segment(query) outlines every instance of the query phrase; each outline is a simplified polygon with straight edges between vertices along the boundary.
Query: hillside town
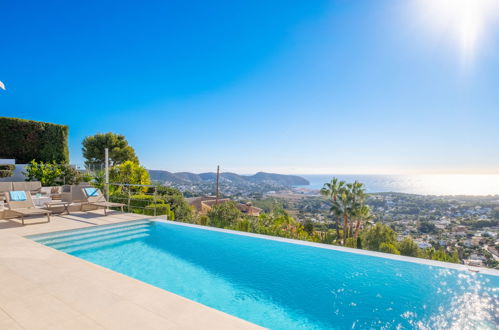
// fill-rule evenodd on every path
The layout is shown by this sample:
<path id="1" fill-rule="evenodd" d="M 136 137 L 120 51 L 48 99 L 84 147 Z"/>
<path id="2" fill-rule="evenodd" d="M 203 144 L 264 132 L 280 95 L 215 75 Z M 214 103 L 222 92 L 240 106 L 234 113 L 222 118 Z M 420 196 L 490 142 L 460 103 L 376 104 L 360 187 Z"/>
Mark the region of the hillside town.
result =
<path id="1" fill-rule="evenodd" d="M 459 252 L 459 256 L 463 263 L 474 266 L 499 267 L 499 240 L 497 236 L 499 229 L 499 196 L 441 196 L 419 195 L 396 193 L 377 193 L 368 195 L 366 203 L 372 209 L 372 217 L 369 223 L 382 222 L 394 229 L 398 235 L 397 239 L 401 240 L 407 237 L 412 237 L 422 249 L 433 248 L 438 249 L 442 247 L 446 249 L 457 248 Z M 265 198 L 280 202 L 298 219 L 303 222 L 308 221 L 318 224 L 332 224 L 329 212 L 330 203 L 322 198 L 315 192 L 291 189 L 283 192 L 267 194 Z"/>

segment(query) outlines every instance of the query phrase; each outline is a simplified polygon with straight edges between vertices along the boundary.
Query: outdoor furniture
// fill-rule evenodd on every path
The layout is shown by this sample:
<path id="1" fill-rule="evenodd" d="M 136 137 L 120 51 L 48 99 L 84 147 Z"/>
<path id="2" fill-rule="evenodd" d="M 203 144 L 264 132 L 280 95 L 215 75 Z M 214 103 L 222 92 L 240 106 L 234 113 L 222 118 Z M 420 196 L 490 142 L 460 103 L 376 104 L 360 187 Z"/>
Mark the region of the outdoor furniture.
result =
<path id="1" fill-rule="evenodd" d="M 0 182 L 0 200 L 4 200 L 4 194 L 5 192 L 14 191 L 28 191 L 32 194 L 42 193 L 42 189 L 41 182 L 37 181 L 30 181 L 28 182 L 22 181 L 20 182 Z"/>
<path id="2" fill-rule="evenodd" d="M 37 181 L 27 181 L 23 182 L 12 182 L 12 190 L 15 191 L 28 191 L 32 194 L 36 194 L 41 192 L 41 182 Z"/>
<path id="3" fill-rule="evenodd" d="M 12 191 L 12 182 L 0 182 L 0 200 L 4 201 L 4 193 L 7 192 Z"/>
<path id="4" fill-rule="evenodd" d="M 62 187 L 61 200 L 65 202 L 76 203 L 80 203 L 87 202 L 87 198 L 82 189 L 83 188 L 87 187 L 91 187 L 87 182 L 86 184 L 72 185 L 66 185 Z"/>
<path id="5" fill-rule="evenodd" d="M 99 208 L 104 208 L 104 214 L 107 215 L 107 208 L 112 207 L 117 207 L 121 208 L 121 212 L 124 212 L 123 206 L 124 208 L 125 204 L 120 203 L 108 202 L 104 196 L 99 189 L 90 187 L 86 187 L 81 189 L 86 199 L 86 204 L 95 206 Z"/>
<path id="6" fill-rule="evenodd" d="M 46 196 L 48 196 L 54 200 L 54 199 L 61 200 L 62 197 L 61 192 L 61 186 L 55 186 L 51 187 L 42 187 L 41 189 L 41 193 Z"/>
<path id="7" fill-rule="evenodd" d="M 62 207 L 63 207 L 63 210 L 61 212 L 57 212 L 61 214 L 65 213 L 69 215 L 70 214 L 69 207 L 71 204 L 72 203 L 61 201 L 53 201 L 51 202 L 45 203 L 45 208 L 54 213 L 53 208 Z"/>
<path id="8" fill-rule="evenodd" d="M 37 195 L 35 196 L 31 196 L 31 198 L 35 207 L 44 207 L 46 203 L 48 203 L 52 202 L 52 198 L 47 196 Z"/>
<path id="9" fill-rule="evenodd" d="M 32 215 L 47 215 L 47 222 L 50 222 L 50 217 L 51 211 L 38 208 L 36 208 L 31 197 L 31 193 L 24 191 L 12 191 L 3 193 L 8 204 L 7 209 L 17 215 L 17 217 L 21 217 L 22 223 L 24 226 L 24 217 Z"/>

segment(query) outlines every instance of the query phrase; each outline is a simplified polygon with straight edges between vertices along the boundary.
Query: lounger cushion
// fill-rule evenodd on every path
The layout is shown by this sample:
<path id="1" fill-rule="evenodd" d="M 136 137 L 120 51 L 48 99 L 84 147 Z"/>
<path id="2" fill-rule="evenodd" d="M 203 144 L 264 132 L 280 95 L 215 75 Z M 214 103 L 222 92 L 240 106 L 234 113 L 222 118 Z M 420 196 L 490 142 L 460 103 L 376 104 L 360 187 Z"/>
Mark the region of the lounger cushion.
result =
<path id="1" fill-rule="evenodd" d="M 13 201 L 26 201 L 27 198 L 26 195 L 25 191 L 11 191 L 10 193 L 9 191 L 10 197 L 10 199 Z"/>
<path id="2" fill-rule="evenodd" d="M 87 197 L 96 197 L 100 194 L 98 194 L 98 190 L 97 188 L 93 188 L 89 187 L 90 188 L 83 188 Z"/>

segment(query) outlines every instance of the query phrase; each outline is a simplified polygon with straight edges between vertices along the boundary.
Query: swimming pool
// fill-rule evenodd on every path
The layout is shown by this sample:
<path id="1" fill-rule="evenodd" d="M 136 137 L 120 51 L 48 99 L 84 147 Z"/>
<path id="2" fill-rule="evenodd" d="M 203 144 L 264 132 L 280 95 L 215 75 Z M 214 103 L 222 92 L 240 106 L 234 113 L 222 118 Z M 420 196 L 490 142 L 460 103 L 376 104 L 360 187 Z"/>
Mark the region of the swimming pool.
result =
<path id="1" fill-rule="evenodd" d="M 304 243 L 262 238 L 170 222 L 144 220 L 41 235 L 29 236 L 35 241 L 121 273 L 262 326 L 274 329 L 412 328 L 433 329 L 463 328 L 466 324 L 472 328 L 495 328 L 499 323 L 499 316 L 496 311 L 499 305 L 499 276 L 472 272 L 343 251 L 330 247 L 309 246 Z"/>

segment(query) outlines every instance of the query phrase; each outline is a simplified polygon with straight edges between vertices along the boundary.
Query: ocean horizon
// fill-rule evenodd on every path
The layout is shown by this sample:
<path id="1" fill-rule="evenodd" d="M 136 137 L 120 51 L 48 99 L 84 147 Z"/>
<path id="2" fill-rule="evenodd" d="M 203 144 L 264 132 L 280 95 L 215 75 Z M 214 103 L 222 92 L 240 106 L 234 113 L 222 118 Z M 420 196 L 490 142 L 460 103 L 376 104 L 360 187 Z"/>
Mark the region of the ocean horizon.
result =
<path id="1" fill-rule="evenodd" d="M 298 187 L 313 189 L 321 189 L 325 183 L 329 182 L 334 177 L 348 182 L 352 182 L 356 180 L 365 184 L 367 193 L 395 192 L 424 195 L 463 195 L 478 196 L 499 195 L 499 174 L 425 174 L 403 175 L 365 175 L 325 174 L 316 175 L 304 174 L 298 175 L 308 180 L 311 184 Z"/>

